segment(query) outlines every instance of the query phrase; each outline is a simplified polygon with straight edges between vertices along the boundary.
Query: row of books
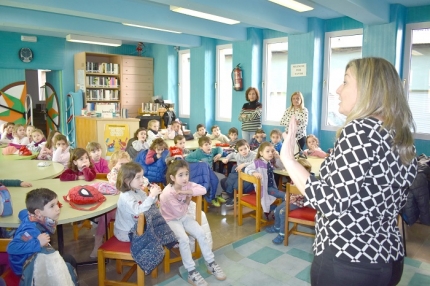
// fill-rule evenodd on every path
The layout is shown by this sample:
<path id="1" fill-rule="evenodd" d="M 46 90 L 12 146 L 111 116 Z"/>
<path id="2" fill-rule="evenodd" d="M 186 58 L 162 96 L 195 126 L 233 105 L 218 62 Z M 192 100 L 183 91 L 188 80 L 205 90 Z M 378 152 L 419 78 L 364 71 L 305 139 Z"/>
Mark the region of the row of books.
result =
<path id="1" fill-rule="evenodd" d="M 118 90 L 98 89 L 92 89 L 88 90 L 87 88 L 86 93 L 86 99 L 89 100 L 119 100 L 119 92 Z"/>
<path id="2" fill-rule="evenodd" d="M 86 86 L 89 87 L 110 87 L 115 88 L 119 87 L 119 80 L 117 77 L 101 76 L 86 76 Z"/>
<path id="3" fill-rule="evenodd" d="M 111 63 L 104 63 L 90 62 L 86 62 L 86 72 L 99 73 L 115 74 L 119 74 L 119 64 Z"/>

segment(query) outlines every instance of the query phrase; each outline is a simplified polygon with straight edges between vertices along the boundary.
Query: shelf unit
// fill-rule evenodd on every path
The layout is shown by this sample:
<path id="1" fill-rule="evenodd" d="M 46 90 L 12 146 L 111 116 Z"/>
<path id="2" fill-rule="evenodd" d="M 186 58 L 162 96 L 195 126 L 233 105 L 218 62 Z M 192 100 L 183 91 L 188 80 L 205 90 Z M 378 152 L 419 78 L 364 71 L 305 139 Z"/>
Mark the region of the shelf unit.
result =
<path id="1" fill-rule="evenodd" d="M 89 102 L 98 103 L 117 103 L 117 113 L 122 108 L 127 108 L 129 117 L 134 117 L 138 115 L 138 110 L 142 102 L 152 101 L 153 93 L 153 59 L 144 57 L 130 56 L 86 52 L 76 53 L 74 58 L 75 80 L 75 85 L 76 91 L 80 89 L 84 91 L 85 97 L 85 104 Z"/>

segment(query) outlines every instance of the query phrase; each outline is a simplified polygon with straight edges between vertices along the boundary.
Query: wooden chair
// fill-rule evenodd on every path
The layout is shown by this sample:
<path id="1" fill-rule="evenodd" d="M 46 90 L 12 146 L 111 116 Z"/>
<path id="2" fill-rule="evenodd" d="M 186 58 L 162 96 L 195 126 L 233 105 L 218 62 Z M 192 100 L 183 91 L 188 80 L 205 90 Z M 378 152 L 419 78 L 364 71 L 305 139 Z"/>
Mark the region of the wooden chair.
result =
<path id="1" fill-rule="evenodd" d="M 7 286 L 18 286 L 20 281 L 20 279 L 21 277 L 15 274 L 10 267 L 7 267 L 6 269 L 1 276 L 4 280 Z M 0 253 L 7 255 L 7 252 L 6 254 L 8 244 L 11 242 L 11 239 L 0 239 Z"/>
<path id="2" fill-rule="evenodd" d="M 290 194 L 296 194 L 301 195 L 301 193 L 296 186 L 287 183 L 286 194 L 285 220 L 285 228 L 284 245 L 287 246 L 289 237 L 291 234 L 307 236 L 308 237 L 315 237 L 315 234 L 307 232 L 297 230 L 298 224 L 310 226 L 315 226 L 315 220 L 316 210 L 310 207 L 304 207 L 300 208 L 290 211 Z M 290 221 L 294 224 L 290 230 L 289 226 Z"/>
<path id="3" fill-rule="evenodd" d="M 261 184 L 259 179 L 252 175 L 247 174 L 239 171 L 237 196 L 235 191 L 234 197 L 237 198 L 237 204 L 238 224 L 240 227 L 243 223 L 243 218 L 247 217 L 251 217 L 255 218 L 255 228 L 256 232 L 260 232 L 262 226 L 273 224 L 273 221 L 269 221 L 263 218 L 263 212 L 261 204 Z M 243 194 L 243 182 L 245 181 L 249 182 L 257 186 L 255 193 Z M 243 213 L 244 207 L 248 207 L 254 211 L 245 214 Z M 234 211 L 236 214 L 236 205 Z"/>
<path id="4" fill-rule="evenodd" d="M 98 251 L 98 274 L 99 286 L 109 285 L 134 286 L 144 286 L 144 271 L 139 267 L 137 265 L 131 255 L 130 250 L 130 242 L 122 242 L 118 240 L 114 235 L 100 247 Z M 127 273 L 124 276 L 121 281 L 108 280 L 106 277 L 106 268 L 105 259 L 110 259 L 123 260 L 122 265 L 130 265 L 131 267 Z M 137 234 L 142 235 L 144 230 L 144 215 L 140 214 L 138 220 Z M 137 283 L 127 282 L 137 268 Z M 152 272 L 152 277 L 157 277 L 157 267 Z M 117 265 L 117 272 L 118 270 L 118 263 Z M 128 263 L 124 263 L 125 260 Z"/>
<path id="5" fill-rule="evenodd" d="M 182 259 L 178 248 L 174 248 L 170 249 L 170 250 L 165 247 L 164 268 L 164 273 L 169 273 L 170 271 L 170 264 L 181 261 Z M 196 204 L 196 221 L 201 225 L 202 200 L 202 196 L 196 196 L 192 198 L 193 200 Z M 195 250 L 196 251 L 192 252 L 192 256 L 195 260 L 196 259 L 200 258 L 201 254 L 201 251 L 199 246 L 197 240 L 195 240 Z M 175 253 L 176 255 L 175 257 L 171 257 L 171 252 Z"/>

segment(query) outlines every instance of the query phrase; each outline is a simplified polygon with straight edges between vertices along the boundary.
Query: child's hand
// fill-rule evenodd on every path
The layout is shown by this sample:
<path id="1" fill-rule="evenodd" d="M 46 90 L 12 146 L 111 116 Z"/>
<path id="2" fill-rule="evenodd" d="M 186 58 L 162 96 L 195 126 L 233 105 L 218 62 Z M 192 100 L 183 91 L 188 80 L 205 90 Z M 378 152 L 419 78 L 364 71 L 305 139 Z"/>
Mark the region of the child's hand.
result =
<path id="1" fill-rule="evenodd" d="M 172 157 L 177 158 L 183 158 L 183 156 L 181 155 L 175 155 Z"/>
<path id="2" fill-rule="evenodd" d="M 214 156 L 213 161 L 214 159 L 214 162 L 218 161 L 221 157 L 222 154 L 216 154 L 218 155 Z"/>
<path id="3" fill-rule="evenodd" d="M 78 180 L 84 180 L 85 178 L 85 176 L 84 175 L 80 175 L 79 177 L 78 175 Z"/>
<path id="4" fill-rule="evenodd" d="M 229 163 L 227 162 L 229 161 L 225 158 L 221 160 L 223 161 L 222 162 L 225 164 Z"/>
<path id="5" fill-rule="evenodd" d="M 154 184 L 151 184 L 149 187 L 150 192 L 150 196 L 152 197 L 156 197 L 157 196 L 161 193 L 161 189 L 158 185 Z"/>
<path id="6" fill-rule="evenodd" d="M 280 158 L 279 154 L 275 149 L 273 153 L 274 157 L 275 158 Z"/>
<path id="7" fill-rule="evenodd" d="M 32 187 L 32 184 L 28 182 L 21 182 L 20 186 L 23 187 Z"/>
<path id="8" fill-rule="evenodd" d="M 240 172 L 245 166 L 245 164 L 239 164 L 241 165 L 237 165 L 235 170 L 238 172 Z"/>
<path id="9" fill-rule="evenodd" d="M 50 241 L 50 236 L 46 233 L 40 233 L 42 234 L 38 235 L 37 239 L 39 240 L 41 247 L 43 247 L 47 245 Z"/>
<path id="10" fill-rule="evenodd" d="M 256 172 L 255 171 L 252 175 L 257 178 L 262 179 L 262 177 L 260 173 Z"/>

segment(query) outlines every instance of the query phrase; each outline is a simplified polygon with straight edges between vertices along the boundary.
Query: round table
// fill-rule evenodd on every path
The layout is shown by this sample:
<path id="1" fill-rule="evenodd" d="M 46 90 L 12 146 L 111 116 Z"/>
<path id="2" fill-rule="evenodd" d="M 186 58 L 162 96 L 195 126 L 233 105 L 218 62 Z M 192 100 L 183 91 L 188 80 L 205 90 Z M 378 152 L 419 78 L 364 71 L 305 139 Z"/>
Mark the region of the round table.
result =
<path id="1" fill-rule="evenodd" d="M 5 161 L 22 160 L 30 160 L 36 158 L 38 155 L 38 153 L 35 153 L 29 156 L 11 155 L 3 155 L 2 149 L 8 146 L 9 145 L 0 145 L 0 161 Z"/>
<path id="2" fill-rule="evenodd" d="M 37 160 L 17 160 L 13 161 L 0 161 L 0 177 L 3 179 L 17 179 L 23 181 L 32 181 L 37 180 L 54 178 L 58 176 L 63 172 L 64 168 L 62 164 L 54 162 L 49 161 Z M 44 162 L 50 163 L 50 165 L 45 167 L 39 167 L 37 163 Z"/>

